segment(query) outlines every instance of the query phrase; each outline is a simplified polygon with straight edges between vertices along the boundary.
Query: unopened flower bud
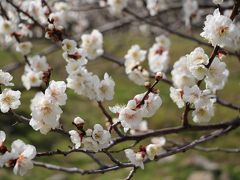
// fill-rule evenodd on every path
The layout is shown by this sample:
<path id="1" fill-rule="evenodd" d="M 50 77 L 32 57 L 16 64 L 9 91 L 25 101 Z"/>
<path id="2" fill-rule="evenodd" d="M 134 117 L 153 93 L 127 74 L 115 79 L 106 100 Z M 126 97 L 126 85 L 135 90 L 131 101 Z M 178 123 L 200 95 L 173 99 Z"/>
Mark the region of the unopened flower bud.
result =
<path id="1" fill-rule="evenodd" d="M 160 81 L 163 77 L 164 76 L 162 72 L 157 72 L 155 75 L 155 80 Z"/>
<path id="2" fill-rule="evenodd" d="M 81 125 L 85 123 L 85 122 L 81 117 L 77 117 L 74 119 L 74 123 L 77 125 Z"/>
<path id="3" fill-rule="evenodd" d="M 151 86 L 151 83 L 149 82 L 145 82 L 144 85 L 148 90 Z"/>

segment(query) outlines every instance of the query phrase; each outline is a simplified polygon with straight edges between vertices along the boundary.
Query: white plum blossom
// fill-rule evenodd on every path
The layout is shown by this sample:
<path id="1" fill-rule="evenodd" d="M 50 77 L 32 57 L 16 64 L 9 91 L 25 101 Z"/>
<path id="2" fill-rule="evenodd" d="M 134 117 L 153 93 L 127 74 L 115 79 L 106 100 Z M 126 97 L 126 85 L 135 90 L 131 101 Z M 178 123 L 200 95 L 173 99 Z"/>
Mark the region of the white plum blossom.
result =
<path id="1" fill-rule="evenodd" d="M 37 131 L 38 129 L 43 134 L 47 134 L 50 130 L 59 127 L 59 119 L 62 112 L 62 111 L 58 104 L 57 104 L 51 100 L 47 96 L 42 93 L 37 93 L 33 99 L 32 100 L 31 106 L 32 114 L 31 112 L 32 117 L 29 123 L 33 128 L 33 129 Z"/>
<path id="2" fill-rule="evenodd" d="M 104 79 L 100 82 L 99 86 L 98 97 L 97 99 L 100 101 L 103 101 L 104 99 L 108 100 L 112 100 L 114 95 L 114 91 L 115 83 L 111 77 L 106 73 L 104 75 Z"/>
<path id="3" fill-rule="evenodd" d="M 193 85 L 195 86 L 189 87 L 185 86 L 183 90 L 183 99 L 185 102 L 192 103 L 196 102 L 199 98 L 201 94 L 201 91 L 197 85 Z"/>
<path id="4" fill-rule="evenodd" d="M 68 65 L 67 68 L 69 75 L 67 79 L 67 87 L 74 90 L 74 92 L 80 95 L 87 97 L 91 100 L 103 101 L 104 100 L 110 100 L 113 98 L 114 92 L 115 83 L 110 76 L 106 73 L 104 74 L 104 78 L 101 82 L 98 76 L 91 73 L 87 71 L 87 70 L 84 66 L 80 66 L 77 64 L 73 63 L 70 64 L 72 65 Z"/>
<path id="5" fill-rule="evenodd" d="M 164 34 L 159 36 L 158 35 L 155 39 L 156 43 L 157 44 L 163 48 L 165 50 L 169 50 L 170 48 L 171 42 L 169 38 L 165 35 Z"/>
<path id="6" fill-rule="evenodd" d="M 139 128 L 133 129 L 130 130 L 130 134 L 134 135 L 139 133 L 146 132 L 149 130 L 148 126 L 148 122 L 146 120 L 142 120 L 144 121 L 141 121 L 138 127 Z"/>
<path id="7" fill-rule="evenodd" d="M 20 100 L 19 100 L 21 96 L 21 92 L 20 91 L 16 91 L 9 89 L 5 88 L 7 89 L 4 89 L 2 93 L 0 95 L 0 108 L 3 113 L 7 113 L 10 109 L 14 109 L 13 110 L 18 108 L 21 104 Z"/>
<path id="8" fill-rule="evenodd" d="M 74 92 L 78 94 L 78 95 L 82 95 L 89 98 L 90 100 L 96 99 L 96 94 L 97 96 L 96 89 L 97 89 L 96 86 L 98 86 L 100 80 L 95 76 L 91 76 L 91 74 L 86 74 L 84 73 L 80 75 L 80 73 L 76 75 L 70 75 L 67 79 L 67 87 L 74 90 Z"/>
<path id="9" fill-rule="evenodd" d="M 148 144 L 150 145 L 146 146 L 146 153 L 148 157 L 150 160 L 154 160 L 155 157 L 161 153 L 164 152 L 163 148 L 162 148 L 165 144 L 166 143 L 166 139 L 163 137 L 156 137 L 151 139 L 152 143 L 153 144 Z"/>
<path id="10" fill-rule="evenodd" d="M 126 69 L 130 69 L 131 70 L 134 66 L 138 65 L 145 60 L 147 51 L 141 49 L 139 45 L 133 45 L 128 51 L 126 55 L 125 56 L 125 65 Z M 129 71 L 130 70 L 126 70 L 127 74 Z"/>
<path id="11" fill-rule="evenodd" d="M 141 167 L 139 168 L 144 169 L 144 162 L 143 164 L 144 157 L 142 153 L 140 152 L 135 153 L 132 149 L 128 149 L 124 150 L 126 156 L 132 164 L 133 164 L 137 167 Z"/>
<path id="12" fill-rule="evenodd" d="M 96 152 L 100 151 L 99 150 L 99 146 L 97 142 L 91 137 L 85 137 L 82 139 L 83 149 L 86 150 Z"/>
<path id="13" fill-rule="evenodd" d="M 138 85 L 144 85 L 144 83 L 148 80 L 149 76 L 149 74 L 147 70 L 143 68 L 140 64 L 145 60 L 147 51 L 141 49 L 139 45 L 133 45 L 128 51 L 126 55 L 125 56 L 125 64 L 124 62 L 125 67 L 125 71 L 128 76 L 129 79 Z"/>
<path id="14" fill-rule="evenodd" d="M 68 39 L 64 39 L 62 42 L 62 48 L 63 50 L 68 52 L 72 52 L 77 48 L 77 44 L 76 41 Z"/>
<path id="15" fill-rule="evenodd" d="M 197 80 L 202 80 L 205 76 L 207 72 L 207 68 L 204 66 L 207 65 L 209 62 L 209 58 L 207 54 L 205 54 L 204 50 L 202 48 L 198 47 L 199 48 L 195 48 L 189 55 L 187 55 L 188 66 L 189 70 L 192 74 Z"/>
<path id="16" fill-rule="evenodd" d="M 151 139 L 151 141 L 153 144 L 157 144 L 161 146 L 164 146 L 166 143 L 166 138 L 164 137 L 155 137 Z"/>
<path id="17" fill-rule="evenodd" d="M 214 114 L 214 110 L 213 103 L 210 102 L 210 104 L 207 100 L 207 102 L 204 100 L 200 99 L 194 104 L 195 106 L 195 110 L 192 112 L 193 120 L 195 123 L 204 123 L 209 122 L 209 121 Z"/>
<path id="18" fill-rule="evenodd" d="M 93 130 L 91 129 L 87 129 L 84 134 L 74 130 L 69 131 L 70 137 L 70 139 L 74 145 L 75 148 L 77 149 L 81 147 L 83 144 L 83 149 L 89 151 L 97 152 L 103 149 L 108 147 L 111 141 L 111 135 L 109 131 L 103 129 L 103 127 L 99 124 L 95 124 Z M 74 119 L 74 123 L 77 127 L 79 130 L 79 128 L 83 128 L 84 122 L 84 120 L 79 117 L 78 117 Z"/>
<path id="19" fill-rule="evenodd" d="M 15 175 L 19 175 L 22 176 L 26 174 L 28 170 L 29 170 L 33 168 L 33 164 L 32 159 L 34 159 L 37 153 L 36 154 L 36 149 L 34 146 L 30 145 L 26 145 L 23 141 L 19 140 L 16 140 L 12 143 L 11 148 L 11 152 L 7 152 L 1 157 L 0 161 L 0 165 L 5 165 L 6 167 L 13 166 L 13 171 Z M 12 166 L 12 163 L 11 162 L 15 162 Z"/>
<path id="20" fill-rule="evenodd" d="M 118 115 L 118 120 L 121 124 L 123 127 L 126 133 L 129 129 L 138 131 L 140 129 L 141 123 L 144 117 L 150 117 L 154 115 L 161 105 L 162 101 L 159 95 L 160 94 L 155 94 L 151 92 L 145 97 L 146 93 L 139 94 L 135 96 L 132 100 L 129 100 L 126 106 L 121 106 L 117 105 L 113 107 L 109 107 L 110 111 Z M 147 128 L 145 125 L 145 129 Z M 132 131 L 133 133 L 136 131 Z"/>
<path id="21" fill-rule="evenodd" d="M 141 67 L 141 66 L 136 67 L 138 68 L 131 69 L 133 70 L 128 73 L 127 74 L 129 79 L 135 83 L 135 84 L 140 85 L 144 85 L 147 80 L 148 82 L 149 76 L 149 72 Z"/>
<path id="22" fill-rule="evenodd" d="M 98 141 L 99 147 L 99 149 L 103 149 L 107 147 L 108 147 L 109 143 L 110 145 L 111 137 L 111 133 L 110 135 L 109 131 L 103 129 L 103 128 L 100 124 L 96 124 L 95 123 L 94 128 L 92 132 L 92 137 L 97 143 Z"/>
<path id="23" fill-rule="evenodd" d="M 190 71 L 189 70 L 187 62 L 187 58 L 188 57 L 184 56 L 179 59 L 179 60 L 175 62 L 173 66 L 173 70 L 171 71 L 173 83 L 176 88 L 181 88 L 181 89 L 185 86 L 192 86 L 196 84 L 196 81 L 194 77 Z"/>
<path id="24" fill-rule="evenodd" d="M 22 42 L 17 44 L 16 49 L 16 51 L 22 53 L 20 54 L 26 55 L 30 53 L 32 48 L 32 43 L 28 41 L 24 42 Z"/>
<path id="25" fill-rule="evenodd" d="M 121 109 L 120 113 L 119 111 L 119 116 L 118 118 L 124 128 L 124 131 L 127 132 L 129 128 L 130 129 L 137 129 L 139 126 L 140 122 L 141 122 L 143 117 L 143 113 L 142 109 L 135 109 L 137 108 L 137 104 L 135 100 L 130 100 L 125 108 Z"/>
<path id="26" fill-rule="evenodd" d="M 22 9 L 24 10 L 22 11 L 28 12 L 31 16 L 36 18 L 36 20 L 37 20 L 43 24 L 46 24 L 47 23 L 47 19 L 45 13 L 47 13 L 47 11 L 48 11 L 46 6 L 42 6 L 42 4 L 40 0 L 31 0 L 27 1 L 18 1 L 22 3 L 20 4 Z M 19 14 L 25 19 L 26 19 L 26 20 L 31 22 L 31 19 L 23 14 Z"/>
<path id="27" fill-rule="evenodd" d="M 223 48 L 225 47 L 230 48 L 232 48 L 232 46 L 234 43 L 235 38 L 238 38 L 236 37 L 240 35 L 236 32 L 238 32 L 237 27 L 229 17 L 220 14 L 220 13 L 219 9 L 216 9 L 213 14 L 214 15 L 209 15 L 206 17 L 205 26 L 203 29 L 203 31 L 200 35 L 206 39 L 214 46 L 218 45 Z"/>
<path id="28" fill-rule="evenodd" d="M 28 90 L 32 87 L 38 87 L 42 84 L 42 80 L 43 74 L 42 72 L 35 72 L 31 70 L 26 71 L 22 76 L 21 79 L 24 87 Z"/>
<path id="29" fill-rule="evenodd" d="M 67 96 L 65 92 L 66 90 L 66 85 L 64 81 L 56 81 L 52 80 L 52 82 L 51 80 L 48 87 L 45 91 L 45 93 L 46 97 L 54 103 L 58 104 L 59 105 L 64 105 L 66 104 Z"/>
<path id="30" fill-rule="evenodd" d="M 107 0 L 107 4 L 109 5 L 109 10 L 113 15 L 117 15 L 117 16 L 121 15 L 122 12 L 125 7 L 127 6 L 128 0 Z"/>
<path id="31" fill-rule="evenodd" d="M 77 75 L 82 69 L 83 64 L 81 63 L 78 62 L 80 61 L 71 61 L 69 62 L 68 62 L 66 66 L 66 70 L 69 75 Z"/>
<path id="32" fill-rule="evenodd" d="M 146 97 L 144 101 L 144 105 L 141 108 L 143 112 L 143 117 L 149 117 L 153 116 L 160 107 L 162 104 L 162 100 L 159 95 L 160 94 L 149 93 L 147 97 Z M 141 102 L 144 97 L 146 93 L 141 93 L 143 94 L 139 94 L 134 97 L 134 101 L 135 100 L 137 104 Z"/>
<path id="33" fill-rule="evenodd" d="M 36 56 L 28 57 L 29 64 L 26 64 L 25 66 L 24 73 L 21 78 L 23 84 L 26 89 L 28 90 L 32 87 L 37 87 L 41 86 L 42 82 L 43 82 L 42 77 L 43 79 L 43 73 L 47 71 L 48 71 L 49 67 L 49 64 L 48 64 L 45 56 L 44 56 L 34 55 Z"/>
<path id="34" fill-rule="evenodd" d="M 162 147 L 160 145 L 156 144 L 148 144 L 150 145 L 146 146 L 146 151 L 147 155 L 150 160 L 154 160 L 155 157 L 161 153 Z"/>
<path id="35" fill-rule="evenodd" d="M 81 147 L 81 139 L 80 135 L 77 131 L 73 130 L 71 130 L 70 132 L 69 130 L 70 138 L 72 142 L 75 146 L 74 145 L 75 149 L 77 149 Z"/>
<path id="36" fill-rule="evenodd" d="M 66 22 L 65 18 L 66 16 L 64 15 L 64 11 L 59 11 L 55 12 L 51 12 L 53 13 L 49 14 L 49 17 L 48 17 L 50 21 L 52 21 L 54 26 L 58 29 L 63 29 L 64 26 L 66 26 Z"/>
<path id="37" fill-rule="evenodd" d="M 7 72 L 4 72 L 4 71 L 0 69 L 0 85 L 9 86 L 13 86 L 14 84 L 9 81 L 12 81 L 13 78 L 11 74 Z"/>
<path id="38" fill-rule="evenodd" d="M 169 56 L 168 51 L 165 51 L 161 54 L 156 53 L 156 54 L 148 58 L 149 62 L 149 66 L 151 71 L 155 73 L 158 72 L 165 72 L 167 70 L 169 62 Z M 153 49 L 150 49 L 150 53 L 151 51 Z"/>
<path id="39" fill-rule="evenodd" d="M 178 107 L 179 108 L 183 108 L 185 104 L 183 100 L 183 90 L 181 89 L 177 89 L 173 87 L 170 87 L 170 96 L 173 101 L 174 102 L 175 102 Z"/>
<path id="40" fill-rule="evenodd" d="M 81 37 L 82 42 L 81 46 L 84 50 L 86 52 L 87 56 L 90 60 L 93 60 L 97 58 L 97 57 L 102 55 L 104 51 L 103 48 L 103 36 L 101 32 L 95 29 L 95 30 L 92 31 L 91 34 L 83 34 Z"/>
<path id="41" fill-rule="evenodd" d="M 227 80 L 229 73 L 228 69 L 227 68 L 225 63 L 221 61 L 220 60 L 219 58 L 215 57 L 212 63 L 207 72 L 206 78 L 205 79 L 206 87 L 210 89 L 214 92 L 223 88 Z"/>
<path id="42" fill-rule="evenodd" d="M 26 71 L 30 69 L 36 72 L 44 72 L 48 70 L 49 68 L 49 64 L 48 64 L 45 56 L 42 56 L 36 55 L 28 58 L 30 66 L 30 68 L 28 65 L 24 68 L 28 68 L 27 70 L 25 69 Z"/>
<path id="43" fill-rule="evenodd" d="M 67 51 L 63 53 L 63 58 L 69 63 L 78 62 L 80 66 L 87 64 L 86 54 L 84 50 L 85 49 L 79 48 L 75 48 L 75 49 L 69 52 Z"/>
<path id="44" fill-rule="evenodd" d="M 15 26 L 11 21 L 3 19 L 4 18 L 0 17 L 0 34 L 9 35 L 10 35 L 14 32 L 16 27 Z"/>
<path id="45" fill-rule="evenodd" d="M 155 42 L 151 48 L 150 48 L 148 56 L 148 61 L 150 69 L 153 72 L 164 72 L 167 70 L 169 62 L 169 52 L 168 52 L 170 45 L 170 40 L 164 35 L 162 35 L 155 38 L 156 44 Z"/>
<path id="46" fill-rule="evenodd" d="M 167 5 L 165 0 L 147 0 L 147 9 L 148 9 L 151 16 L 153 16 L 157 15 L 158 12 L 167 8 Z"/>

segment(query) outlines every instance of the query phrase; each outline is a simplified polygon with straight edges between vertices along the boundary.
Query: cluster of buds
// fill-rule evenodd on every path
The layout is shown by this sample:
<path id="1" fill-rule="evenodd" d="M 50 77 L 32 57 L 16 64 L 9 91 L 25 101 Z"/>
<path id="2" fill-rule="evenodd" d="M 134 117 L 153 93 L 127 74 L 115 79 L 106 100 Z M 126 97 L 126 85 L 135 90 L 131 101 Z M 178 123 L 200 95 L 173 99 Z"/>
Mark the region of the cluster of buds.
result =
<path id="1" fill-rule="evenodd" d="M 48 25 L 45 31 L 46 31 L 45 38 L 50 39 L 51 39 L 57 42 L 58 41 L 62 41 L 63 39 L 64 28 L 61 26 L 55 26 L 54 24 L 54 20 L 52 19 L 53 20 L 48 19 L 49 24 Z"/>

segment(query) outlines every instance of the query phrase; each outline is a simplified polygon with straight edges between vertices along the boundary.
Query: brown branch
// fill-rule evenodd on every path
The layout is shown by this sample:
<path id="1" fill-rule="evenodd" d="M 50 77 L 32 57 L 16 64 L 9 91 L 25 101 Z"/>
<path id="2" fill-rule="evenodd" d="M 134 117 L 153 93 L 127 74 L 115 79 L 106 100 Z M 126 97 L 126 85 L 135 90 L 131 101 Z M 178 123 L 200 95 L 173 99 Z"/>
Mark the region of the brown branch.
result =
<path id="1" fill-rule="evenodd" d="M 111 153 L 110 153 L 106 150 L 104 151 L 103 151 L 110 159 L 110 160 L 116 164 L 116 165 L 120 166 L 124 166 L 126 164 L 121 162 L 120 161 L 113 157 Z"/>
<path id="2" fill-rule="evenodd" d="M 155 160 L 158 160 L 181 152 L 185 152 L 193 148 L 198 145 L 209 141 L 217 138 L 224 135 L 233 130 L 236 128 L 237 128 L 237 126 L 233 126 L 231 125 L 223 129 L 215 131 L 210 134 L 203 136 L 189 143 L 187 143 L 181 146 L 177 146 L 170 149 L 166 152 L 161 154 L 156 157 L 155 156 Z M 34 165 L 40 167 L 47 168 L 45 169 L 60 171 L 70 173 L 78 173 L 83 175 L 86 174 L 94 174 L 103 173 L 120 169 L 130 167 L 134 167 L 134 165 L 130 163 L 125 163 L 118 166 L 114 166 L 108 167 L 104 169 L 89 170 L 85 170 L 74 167 L 66 167 L 58 166 L 46 163 L 38 162 L 34 162 Z M 151 162 L 148 158 L 144 162 L 145 164 Z"/>
<path id="3" fill-rule="evenodd" d="M 182 126 L 185 127 L 189 126 L 188 118 L 188 114 L 190 111 L 191 110 L 190 105 L 189 103 L 186 103 L 185 110 L 183 113 L 182 118 Z"/>
<path id="4" fill-rule="evenodd" d="M 136 173 L 137 167 L 135 167 L 130 171 L 129 175 L 125 178 L 125 180 L 129 180 L 133 178 L 134 174 Z"/>
<path id="5" fill-rule="evenodd" d="M 98 105 L 102 112 L 108 120 L 108 121 L 112 127 L 113 124 L 113 122 L 112 118 L 103 105 L 102 102 L 98 101 Z M 120 137 L 123 136 L 123 135 L 119 129 L 118 130 L 117 126 L 113 126 L 113 128 L 115 131 Z"/>
<path id="6" fill-rule="evenodd" d="M 216 152 L 231 153 L 240 153 L 240 148 L 229 148 L 213 147 L 205 147 L 197 146 L 193 149 L 200 151 L 207 152 Z"/>
<path id="7" fill-rule="evenodd" d="M 230 126 L 236 127 L 240 126 L 240 117 L 237 117 L 233 119 L 233 120 L 222 123 L 213 124 L 205 125 L 190 125 L 190 124 L 186 127 L 180 126 L 168 128 L 166 128 L 155 130 L 152 131 L 147 133 L 136 135 L 127 135 L 121 138 L 117 138 L 109 147 L 109 148 L 115 145 L 116 144 L 123 142 L 127 140 L 141 140 L 141 141 L 147 138 L 155 137 L 158 136 L 162 136 L 170 134 L 175 134 L 183 132 L 194 131 L 194 132 L 199 131 L 219 130 L 226 128 Z"/>

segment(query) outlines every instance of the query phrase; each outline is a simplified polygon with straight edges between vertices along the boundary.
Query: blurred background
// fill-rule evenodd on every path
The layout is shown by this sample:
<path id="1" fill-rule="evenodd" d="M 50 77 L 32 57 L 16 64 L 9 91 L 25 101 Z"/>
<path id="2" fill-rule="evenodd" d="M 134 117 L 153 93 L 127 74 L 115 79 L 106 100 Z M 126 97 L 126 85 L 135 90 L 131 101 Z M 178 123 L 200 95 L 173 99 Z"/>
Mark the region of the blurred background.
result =
<path id="1" fill-rule="evenodd" d="M 71 5 L 71 9 L 66 11 L 66 15 L 69 22 L 67 22 L 67 35 L 75 39 L 79 39 L 83 33 L 88 32 L 95 28 L 103 30 L 104 42 L 104 51 L 118 58 L 118 60 L 123 61 L 124 56 L 132 45 L 137 44 L 143 49 L 148 50 L 154 44 L 156 36 L 163 34 L 167 35 L 171 39 L 170 56 L 171 65 L 181 57 L 190 52 L 196 47 L 201 46 L 210 55 L 212 47 L 204 46 L 196 42 L 165 31 L 158 27 L 149 25 L 142 21 L 137 20 L 125 12 L 121 17 L 115 17 L 111 15 L 106 7 L 99 7 L 98 2 L 76 1 L 64 1 Z M 152 162 L 146 165 L 144 170 L 139 169 L 133 179 L 146 179 L 183 180 L 187 179 L 192 180 L 210 180 L 214 179 L 227 180 L 235 180 L 240 179 L 239 155 L 235 153 L 228 154 L 219 152 L 206 153 L 195 150 L 191 150 L 156 162 Z M 169 8 L 159 11 L 158 15 L 151 17 L 152 21 L 160 22 L 170 29 L 204 41 L 199 35 L 203 26 L 204 18 L 207 14 L 213 12 L 216 7 L 208 0 L 198 1 L 199 7 L 197 11 L 191 15 L 191 24 L 186 27 L 182 1 L 174 0 L 165 2 Z M 47 135 L 43 135 L 24 124 L 16 123 L 13 117 L 0 114 L 0 128 L 7 133 L 7 144 L 10 144 L 16 137 L 36 146 L 38 151 L 57 150 L 55 149 L 67 150 L 71 143 L 67 138 L 55 133 L 50 133 Z M 96 74 L 102 79 L 104 72 L 108 72 L 116 83 L 114 100 L 107 102 L 103 102 L 105 107 L 112 106 L 116 104 L 125 104 L 130 99 L 136 95 L 145 91 L 144 87 L 136 85 L 128 79 L 123 68 L 101 57 L 93 61 L 89 61 L 87 65 L 88 70 Z M 63 112 L 61 120 L 66 130 L 73 129 L 71 123 L 75 116 L 81 116 L 86 122 L 86 127 L 90 128 L 96 123 L 105 124 L 106 120 L 95 102 L 91 102 L 87 99 L 75 94 L 74 91 L 67 89 L 68 99 L 67 103 L 63 108 Z M 128 175 L 129 169 L 124 169 L 103 174 L 81 176 L 77 174 L 70 174 L 43 169 L 36 167 L 22 177 L 14 176 L 10 170 L 0 169 L 0 180 L 11 179 L 15 180 L 30 179 L 40 180 L 45 179 L 49 180 L 88 179 L 100 179 L 104 180 L 113 179 L 123 179 Z M 174 126 L 180 124 L 182 111 L 173 103 L 169 96 L 169 85 L 160 82 L 158 86 L 163 103 L 161 107 L 155 115 L 151 118 L 147 119 L 149 128 L 156 129 Z M 240 76 L 239 72 L 240 66 L 239 60 L 233 56 L 227 56 L 224 60 L 230 72 L 229 79 L 223 89 L 216 94 L 223 99 L 236 104 L 240 104 L 240 96 L 239 92 L 240 88 Z M 70 167 L 75 166 L 83 169 L 98 168 L 98 166 L 87 156 L 80 153 L 74 153 L 66 157 L 59 155 L 52 157 L 40 157 L 36 160 Z M 66 63 L 62 56 L 62 51 L 60 47 L 55 51 L 46 55 L 48 62 L 53 69 L 52 79 L 57 80 L 62 80 L 66 79 L 67 75 L 65 68 Z M 236 148 L 240 147 L 239 140 L 240 133 L 238 129 L 225 136 L 203 145 L 207 147 L 221 147 Z M 0 68 L 5 68 L 7 64 L 12 64 L 23 61 L 22 56 L 14 52 L 11 48 L 7 48 L 2 44 L 0 51 Z M 52 47 L 54 43 L 48 40 L 44 40 L 40 31 L 36 28 L 32 39 L 34 50 L 33 48 L 32 56 Z M 215 109 L 215 115 L 211 122 L 219 122 L 230 119 L 239 115 L 239 112 L 228 109 L 216 104 Z M 30 101 L 38 91 L 34 90 L 23 91 L 21 99 L 22 104 L 17 112 L 30 118 Z M 142 0 L 137 1 L 129 1 L 128 8 L 141 15 L 149 15 Z M 198 137 L 205 132 L 192 132 L 179 135 L 173 135 L 166 137 L 175 141 L 187 141 Z M 21 80 L 21 76 L 24 71 L 24 67 L 22 66 L 10 72 L 14 76 L 15 89 L 24 89 Z M 226 7 L 226 12 L 231 6 L 232 1 L 226 1 L 223 7 Z M 121 153 L 116 156 L 123 161 L 126 161 L 124 154 Z M 98 156 L 104 162 L 108 162 L 107 158 L 99 154 Z M 122 22 L 118 27 L 111 29 L 109 26 Z M 122 144 L 114 149 L 118 149 L 128 144 Z M 139 144 L 147 144 L 150 140 L 146 140 Z M 169 7 L 175 7 L 174 11 Z M 49 0 L 50 4 L 55 2 Z M 145 67 L 149 67 L 146 62 Z M 172 76 L 167 75 L 169 79 Z"/>

